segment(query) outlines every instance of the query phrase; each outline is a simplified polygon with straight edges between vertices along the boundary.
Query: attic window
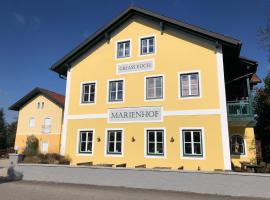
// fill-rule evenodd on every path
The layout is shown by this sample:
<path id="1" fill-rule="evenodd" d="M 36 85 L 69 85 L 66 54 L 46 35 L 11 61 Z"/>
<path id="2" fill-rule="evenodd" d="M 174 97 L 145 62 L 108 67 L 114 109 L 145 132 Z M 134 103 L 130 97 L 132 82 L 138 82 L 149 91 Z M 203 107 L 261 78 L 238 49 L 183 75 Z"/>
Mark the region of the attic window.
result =
<path id="1" fill-rule="evenodd" d="M 146 37 L 141 39 L 141 55 L 143 55 L 155 53 L 155 37 L 153 36 L 149 37 Z"/>
<path id="2" fill-rule="evenodd" d="M 130 57 L 130 40 L 126 41 L 117 42 L 117 58 L 121 58 Z"/>

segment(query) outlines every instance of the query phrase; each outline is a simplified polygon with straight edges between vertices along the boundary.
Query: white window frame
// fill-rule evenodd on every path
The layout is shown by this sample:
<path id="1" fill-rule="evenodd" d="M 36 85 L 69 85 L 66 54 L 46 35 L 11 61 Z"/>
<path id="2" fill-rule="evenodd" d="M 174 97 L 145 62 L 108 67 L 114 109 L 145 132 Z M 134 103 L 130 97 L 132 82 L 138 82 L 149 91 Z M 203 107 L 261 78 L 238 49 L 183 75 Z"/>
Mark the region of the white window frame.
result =
<path id="1" fill-rule="evenodd" d="M 30 117 L 29 120 L 29 128 L 34 128 L 35 126 L 36 121 L 35 117 Z M 33 122 L 30 121 L 34 120 L 33 121 Z M 32 122 L 33 125 L 31 125 Z"/>
<path id="2" fill-rule="evenodd" d="M 127 59 L 132 57 L 132 39 L 128 38 L 128 39 L 119 40 L 115 41 L 115 59 L 118 60 Z M 118 57 L 118 43 L 127 42 L 129 41 L 130 45 L 130 55 L 128 56 L 122 57 Z"/>
<path id="3" fill-rule="evenodd" d="M 157 74 L 159 75 L 153 75 L 145 76 L 144 79 L 144 101 L 161 101 L 165 100 L 165 75 L 161 74 Z M 157 77 L 162 77 L 162 98 L 153 98 L 147 99 L 147 78 L 154 78 Z"/>
<path id="4" fill-rule="evenodd" d="M 95 137 L 94 138 L 95 134 L 95 129 L 78 129 L 77 132 L 77 140 L 76 151 L 76 155 L 79 156 L 85 156 L 87 157 L 92 156 L 94 155 L 94 151 Z M 92 131 L 92 152 L 87 152 L 83 153 L 79 151 L 80 145 L 80 132 L 82 131 L 88 131 L 88 132 Z"/>
<path id="5" fill-rule="evenodd" d="M 107 82 L 107 103 L 111 104 L 118 103 L 124 103 L 125 101 L 125 80 L 124 78 L 121 78 L 117 79 L 109 79 Z M 109 97 L 110 93 L 110 82 L 114 82 L 112 81 L 123 81 L 123 95 L 122 93 L 123 98 L 122 101 L 110 101 L 110 95 Z"/>
<path id="6" fill-rule="evenodd" d="M 204 160 L 206 159 L 206 155 L 205 138 L 204 127 L 182 127 L 180 128 L 179 129 L 180 134 L 179 132 L 180 138 L 179 136 L 180 146 L 180 158 L 182 159 L 199 160 Z M 185 131 L 186 130 L 200 130 L 201 132 L 201 139 L 202 151 L 202 155 L 185 155 L 184 152 L 184 146 L 183 135 L 183 131 Z"/>
<path id="7" fill-rule="evenodd" d="M 166 151 L 166 128 L 162 127 L 151 127 L 147 128 L 144 128 L 144 157 L 147 158 L 158 158 L 163 159 L 167 158 Z M 162 130 L 164 135 L 163 134 L 164 140 L 164 146 L 163 144 L 164 150 L 164 154 L 162 155 L 148 155 L 148 142 L 147 131 L 151 131 L 152 130 Z"/>
<path id="8" fill-rule="evenodd" d="M 155 34 L 151 35 L 147 35 L 139 37 L 138 42 L 138 57 L 149 56 L 156 55 L 157 51 L 157 38 Z M 154 52 L 152 53 L 145 54 L 141 54 L 141 41 L 142 39 L 151 38 L 149 37 L 154 37 L 154 45 L 155 49 L 154 47 Z"/>
<path id="9" fill-rule="evenodd" d="M 41 152 L 45 154 L 49 152 L 49 141 L 41 141 Z M 43 151 L 43 144 L 44 144 L 47 143 L 47 149 L 48 147 L 47 151 Z"/>
<path id="10" fill-rule="evenodd" d="M 239 133 L 232 133 L 234 134 L 230 134 L 229 138 L 230 146 L 230 153 L 232 157 L 240 157 L 238 156 L 243 157 L 247 157 L 248 153 L 247 148 L 246 140 L 244 136 L 245 135 L 243 135 Z M 243 138 L 244 146 L 244 154 L 232 154 L 231 151 L 231 137 L 234 136 L 236 136 L 234 135 L 241 136 Z"/>
<path id="11" fill-rule="evenodd" d="M 106 128 L 105 131 L 105 135 L 104 150 L 104 156 L 109 157 L 123 157 L 124 155 L 124 138 L 125 140 L 124 133 L 124 129 L 122 128 Z M 108 131 L 122 131 L 121 138 L 121 154 L 116 154 L 108 153 Z"/>
<path id="12" fill-rule="evenodd" d="M 86 105 L 84 106 L 89 105 L 94 105 L 96 104 L 97 94 L 97 81 L 87 81 L 85 82 L 81 82 L 80 85 L 80 93 L 79 104 L 83 106 Z M 84 102 L 82 101 L 83 99 L 82 100 L 83 96 L 82 98 L 83 92 L 83 85 L 85 84 L 95 84 L 95 93 L 94 102 Z"/>
<path id="13" fill-rule="evenodd" d="M 47 134 L 51 133 L 52 121 L 51 117 L 45 117 L 43 122 L 42 129 L 43 134 Z M 50 121 L 49 127 L 49 131 L 47 132 L 43 131 L 46 129 L 45 124 L 45 122 L 48 118 Z"/>
<path id="14" fill-rule="evenodd" d="M 178 99 L 184 100 L 187 99 L 197 99 L 202 98 L 202 87 L 201 80 L 202 78 L 200 70 L 196 70 L 192 71 L 188 71 L 178 72 L 177 74 L 178 78 L 177 76 L 178 84 Z M 199 91 L 199 95 L 197 96 L 181 96 L 181 88 L 182 90 L 181 85 L 181 75 L 190 74 L 195 74 L 193 73 L 198 73 L 199 82 L 198 83 Z"/>

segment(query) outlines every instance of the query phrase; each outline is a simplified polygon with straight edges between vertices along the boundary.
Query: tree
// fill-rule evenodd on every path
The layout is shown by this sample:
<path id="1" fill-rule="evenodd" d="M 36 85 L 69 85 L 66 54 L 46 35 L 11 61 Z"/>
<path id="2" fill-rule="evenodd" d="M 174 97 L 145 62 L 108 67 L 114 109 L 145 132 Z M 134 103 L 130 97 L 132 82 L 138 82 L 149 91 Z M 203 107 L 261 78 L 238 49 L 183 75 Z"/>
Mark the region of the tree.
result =
<path id="1" fill-rule="evenodd" d="M 6 123 L 3 109 L 4 108 L 0 109 L 0 149 L 5 149 L 6 147 Z"/>
<path id="2" fill-rule="evenodd" d="M 257 90 L 254 100 L 254 105 L 256 116 L 257 123 L 255 129 L 255 135 L 256 139 L 261 140 L 262 154 L 264 161 L 269 162 L 270 162 L 270 70 L 264 80 L 264 87 Z"/>
<path id="3" fill-rule="evenodd" d="M 38 154 L 39 152 L 39 140 L 33 135 L 27 137 L 26 146 L 24 150 L 23 154 L 27 156 L 34 156 Z"/>
<path id="4" fill-rule="evenodd" d="M 267 21 L 267 23 L 265 27 L 261 27 L 259 30 L 259 41 L 261 46 L 267 51 L 268 55 L 268 61 L 270 61 L 270 17 Z"/>
<path id="5" fill-rule="evenodd" d="M 15 143 L 16 132 L 17 128 L 17 121 L 12 122 L 10 125 L 9 123 L 6 129 L 7 141 L 7 148 L 13 148 Z"/>

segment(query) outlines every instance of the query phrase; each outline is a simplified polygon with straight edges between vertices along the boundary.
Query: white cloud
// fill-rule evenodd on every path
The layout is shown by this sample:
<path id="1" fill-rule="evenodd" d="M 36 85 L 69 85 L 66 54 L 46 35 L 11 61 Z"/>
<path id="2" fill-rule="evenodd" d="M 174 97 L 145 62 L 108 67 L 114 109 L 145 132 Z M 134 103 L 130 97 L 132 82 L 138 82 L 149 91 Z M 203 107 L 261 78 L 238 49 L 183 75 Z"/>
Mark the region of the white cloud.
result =
<path id="1" fill-rule="evenodd" d="M 17 23 L 23 26 L 29 26 L 31 29 L 36 30 L 40 27 L 41 22 L 40 18 L 36 17 L 37 16 L 33 16 L 27 17 L 25 16 L 20 13 L 16 12 L 13 12 L 12 14 L 14 17 Z"/>
<path id="2" fill-rule="evenodd" d="M 15 12 L 13 14 L 17 22 L 22 25 L 25 25 L 26 23 L 26 22 L 25 18 L 22 14 Z"/>

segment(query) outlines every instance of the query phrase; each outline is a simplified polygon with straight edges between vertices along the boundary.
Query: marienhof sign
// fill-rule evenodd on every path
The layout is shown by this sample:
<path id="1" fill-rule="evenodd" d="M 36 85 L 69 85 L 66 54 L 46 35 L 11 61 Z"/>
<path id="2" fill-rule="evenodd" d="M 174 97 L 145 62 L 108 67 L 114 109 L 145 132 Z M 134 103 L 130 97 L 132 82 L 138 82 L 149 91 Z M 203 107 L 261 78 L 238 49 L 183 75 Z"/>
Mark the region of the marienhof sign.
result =
<path id="1" fill-rule="evenodd" d="M 161 122 L 163 119 L 162 107 L 131 107 L 127 108 L 117 108 L 109 109 L 108 112 L 109 117 L 108 120 L 109 123 L 120 123 L 139 122 Z"/>
<path id="2" fill-rule="evenodd" d="M 140 61 L 124 63 L 118 63 L 116 67 L 117 67 L 117 74 L 121 74 L 134 73 L 138 72 L 153 71 L 154 69 L 154 61 L 152 60 L 142 60 Z"/>

